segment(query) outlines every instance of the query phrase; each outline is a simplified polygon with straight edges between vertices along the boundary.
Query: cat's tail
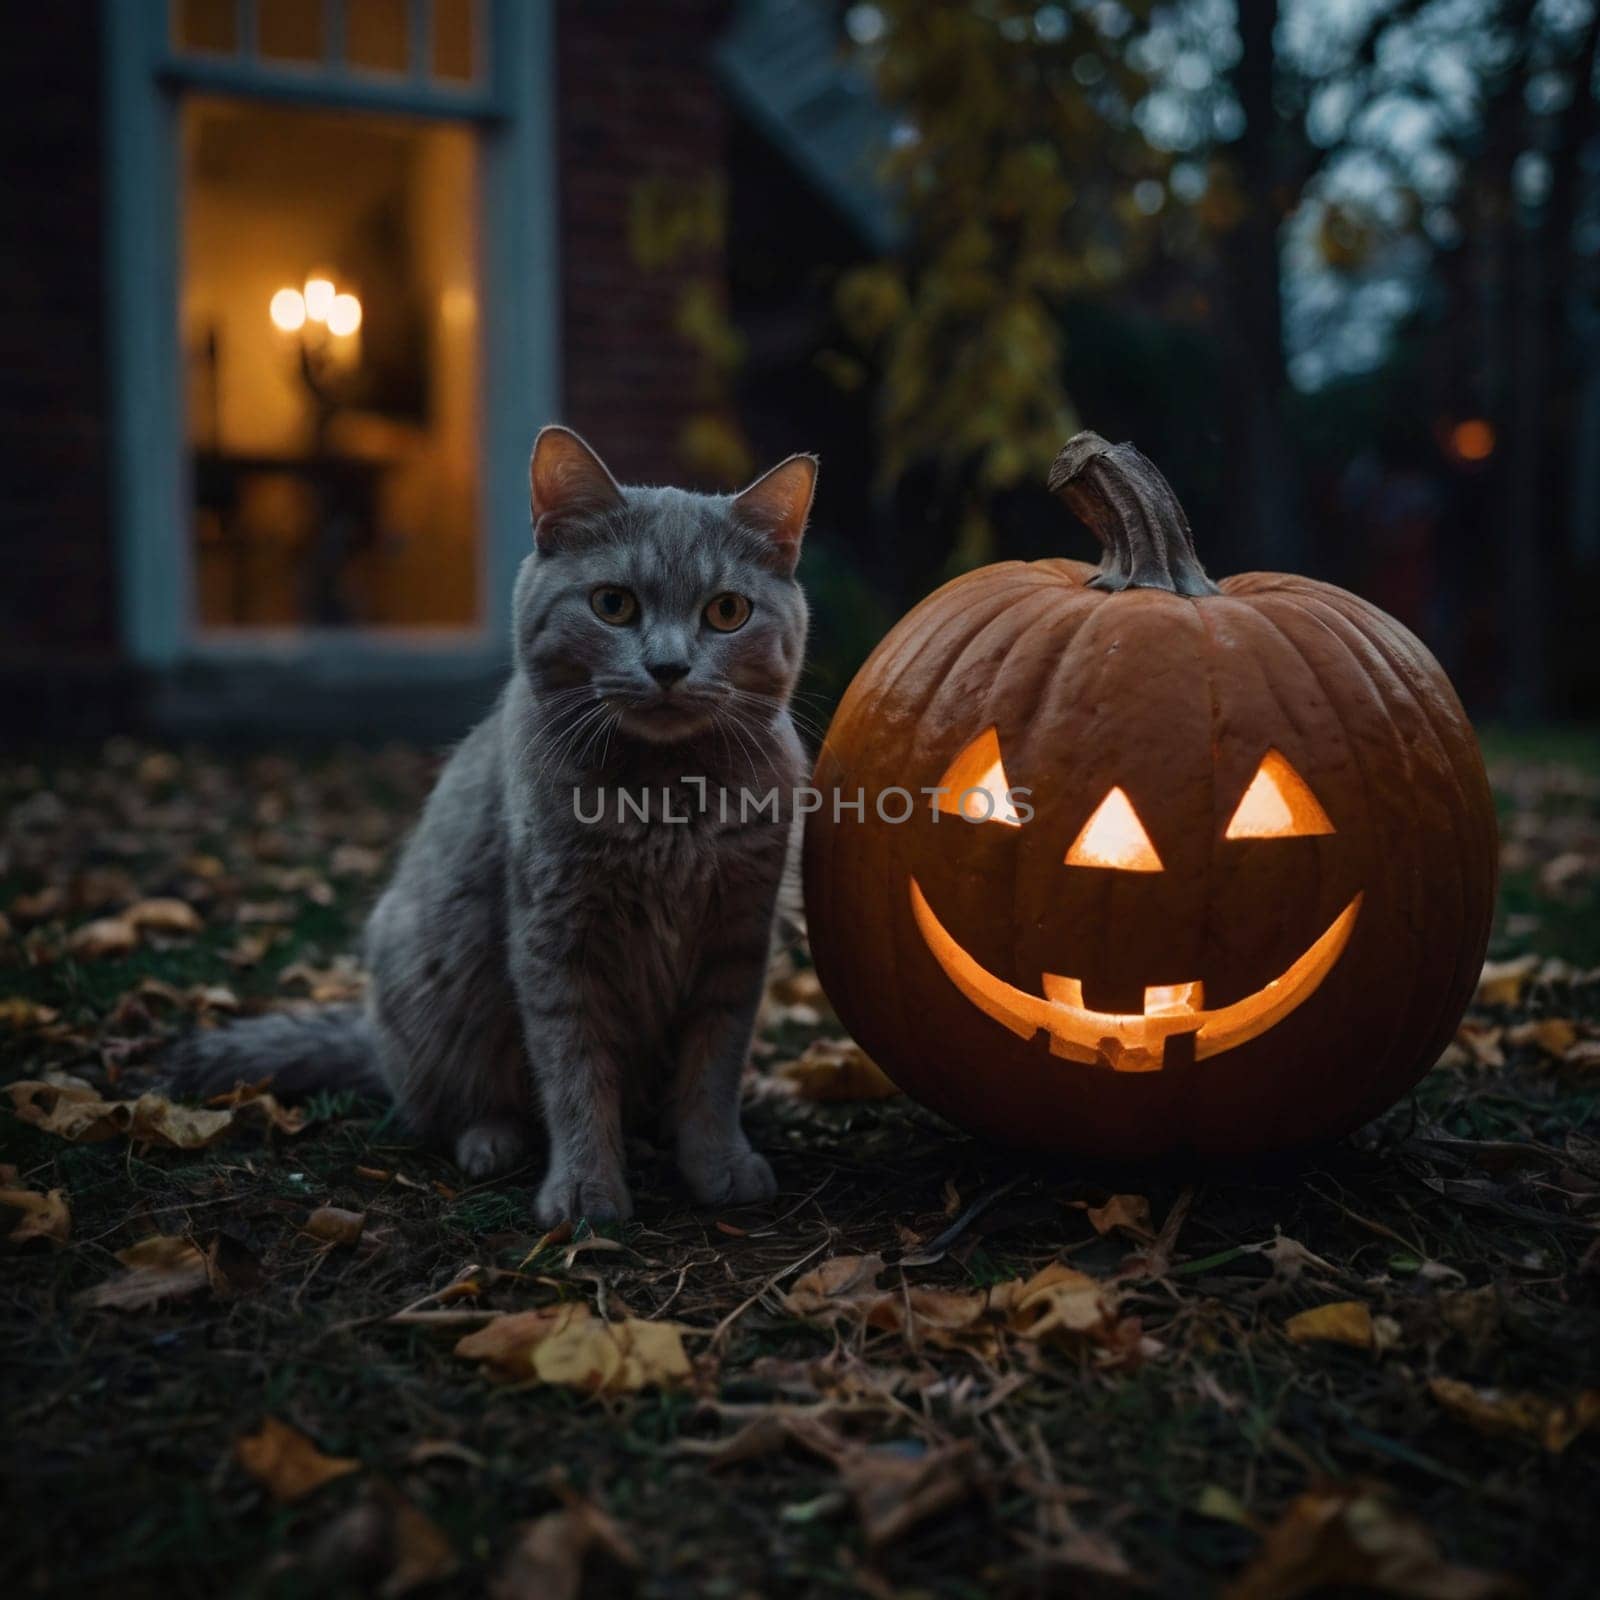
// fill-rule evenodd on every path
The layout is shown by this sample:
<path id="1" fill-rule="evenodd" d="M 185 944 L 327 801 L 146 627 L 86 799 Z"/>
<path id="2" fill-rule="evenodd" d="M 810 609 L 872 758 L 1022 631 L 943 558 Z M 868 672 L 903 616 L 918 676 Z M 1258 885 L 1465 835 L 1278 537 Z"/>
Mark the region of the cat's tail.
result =
<path id="1" fill-rule="evenodd" d="M 253 1084 L 270 1078 L 272 1091 L 281 1098 L 301 1098 L 319 1091 L 353 1090 L 370 1097 L 388 1099 L 391 1094 L 377 1067 L 375 1045 L 369 1022 L 358 1005 L 339 1005 L 305 1013 L 275 1012 L 222 1028 L 193 1032 L 174 1046 L 167 1056 L 169 1085 L 173 1092 L 205 1098 L 228 1091 L 238 1083 Z"/>

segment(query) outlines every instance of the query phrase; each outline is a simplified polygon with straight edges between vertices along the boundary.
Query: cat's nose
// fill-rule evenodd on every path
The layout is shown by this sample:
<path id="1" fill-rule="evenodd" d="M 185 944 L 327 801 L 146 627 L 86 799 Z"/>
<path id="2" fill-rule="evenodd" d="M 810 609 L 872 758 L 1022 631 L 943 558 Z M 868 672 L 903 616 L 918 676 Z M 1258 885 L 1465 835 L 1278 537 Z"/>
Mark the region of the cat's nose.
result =
<path id="1" fill-rule="evenodd" d="M 689 674 L 691 669 L 689 663 L 678 661 L 668 661 L 650 664 L 647 669 L 654 680 L 663 687 L 670 687 Z"/>

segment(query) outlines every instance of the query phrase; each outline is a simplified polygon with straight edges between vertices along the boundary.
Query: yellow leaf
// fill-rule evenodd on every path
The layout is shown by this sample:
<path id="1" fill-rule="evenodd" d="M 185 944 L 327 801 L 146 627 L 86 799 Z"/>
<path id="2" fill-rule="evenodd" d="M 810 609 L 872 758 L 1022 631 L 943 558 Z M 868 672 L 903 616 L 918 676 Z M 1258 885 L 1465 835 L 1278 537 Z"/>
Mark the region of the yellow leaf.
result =
<path id="1" fill-rule="evenodd" d="M 156 898 L 140 901 L 123 913 L 123 917 L 138 933 L 152 933 L 169 936 L 191 936 L 203 931 L 204 924 L 193 908 L 184 901 L 174 898 Z"/>
<path id="2" fill-rule="evenodd" d="M 71 1142 L 94 1143 L 125 1135 L 136 1144 L 152 1144 L 186 1150 L 203 1149 L 228 1134 L 241 1112 L 249 1112 L 285 1132 L 295 1133 L 305 1124 L 302 1112 L 284 1110 L 270 1095 L 251 1092 L 242 1098 L 220 1097 L 228 1103 L 217 1109 L 191 1108 L 150 1092 L 135 1100 L 107 1101 L 92 1087 L 68 1076 L 53 1075 L 43 1080 L 27 1080 L 6 1086 L 18 1119 Z"/>
<path id="3" fill-rule="evenodd" d="M 70 955 L 83 959 L 93 959 L 122 956 L 132 952 L 139 943 L 138 929 L 124 917 L 106 917 L 93 920 L 74 930 L 65 940 L 65 948 Z"/>
<path id="4" fill-rule="evenodd" d="M 1445 1410 L 1482 1433 L 1493 1435 L 1522 1434 L 1537 1440 L 1550 1454 L 1559 1454 L 1600 1418 L 1600 1388 L 1581 1391 L 1568 1400 L 1558 1401 L 1525 1392 L 1505 1392 L 1492 1388 L 1478 1388 L 1461 1381 L 1440 1377 L 1429 1381 L 1430 1392 Z"/>
<path id="5" fill-rule="evenodd" d="M 235 1456 L 241 1467 L 279 1503 L 290 1504 L 303 1499 L 328 1482 L 360 1469 L 361 1463 L 355 1459 L 330 1457 L 322 1454 L 307 1436 L 268 1414 L 257 1433 L 235 1440 Z"/>
<path id="6" fill-rule="evenodd" d="M 1342 1344 L 1361 1349 L 1372 1349 L 1375 1341 L 1373 1322 L 1368 1306 L 1358 1300 L 1328 1303 L 1294 1315 L 1285 1323 L 1285 1332 L 1295 1343 L 1328 1342 Z"/>
<path id="7" fill-rule="evenodd" d="M 499 1375 L 518 1380 L 536 1376 L 542 1382 L 576 1388 L 589 1393 L 619 1393 L 675 1383 L 688 1376 L 691 1369 L 682 1344 L 682 1325 L 625 1318 L 611 1323 L 594 1316 L 586 1304 L 569 1304 L 541 1311 L 503 1315 L 456 1343 L 456 1354 L 483 1362 Z"/>
<path id="8" fill-rule="evenodd" d="M 813 1041 L 799 1058 L 777 1067 L 774 1076 L 791 1085 L 799 1098 L 821 1102 L 875 1101 L 896 1096 L 901 1092 L 859 1046 L 846 1039 Z"/>
<path id="9" fill-rule="evenodd" d="M 1539 967 L 1539 956 L 1529 953 L 1509 960 L 1485 962 L 1474 999 L 1474 1004 L 1486 1006 L 1514 1006 L 1520 1002 L 1524 989 Z"/>
<path id="10" fill-rule="evenodd" d="M 1149 1200 L 1142 1195 L 1128 1194 L 1113 1194 L 1103 1207 L 1085 1207 L 1087 1217 L 1097 1234 L 1103 1235 L 1118 1228 L 1143 1241 L 1153 1237 Z"/>
<path id="11" fill-rule="evenodd" d="M 0 1024 L 18 1031 L 46 1026 L 58 1019 L 59 1013 L 54 1009 L 20 997 L 8 997 L 0 1000 Z"/>
<path id="12" fill-rule="evenodd" d="M 210 1273 L 205 1255 L 190 1241 L 180 1236 L 153 1235 L 118 1253 L 117 1258 L 127 1270 L 79 1297 L 86 1305 L 122 1310 L 138 1309 L 166 1300 L 184 1297 L 208 1286 Z"/>
<path id="13" fill-rule="evenodd" d="M 14 1246 L 36 1238 L 42 1238 L 59 1247 L 69 1242 L 71 1230 L 71 1215 L 64 1190 L 58 1188 L 42 1193 L 20 1188 L 0 1189 L 0 1206 L 23 1213 L 5 1238 Z"/>
<path id="14" fill-rule="evenodd" d="M 1564 1018 L 1546 1018 L 1519 1025 L 1507 1030 L 1506 1039 L 1514 1045 L 1534 1045 L 1544 1054 L 1559 1060 L 1577 1043 L 1579 1036 L 1577 1025 L 1571 1020 Z"/>

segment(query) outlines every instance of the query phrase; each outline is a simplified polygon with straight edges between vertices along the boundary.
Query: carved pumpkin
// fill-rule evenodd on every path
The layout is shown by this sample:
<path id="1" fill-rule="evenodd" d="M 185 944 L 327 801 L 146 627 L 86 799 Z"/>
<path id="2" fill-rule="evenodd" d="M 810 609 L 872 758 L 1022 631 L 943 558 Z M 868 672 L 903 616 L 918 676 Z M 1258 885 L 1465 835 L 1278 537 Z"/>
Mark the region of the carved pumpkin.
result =
<path id="1" fill-rule="evenodd" d="M 902 1088 L 962 1125 L 1015 1144 L 1126 1157 L 1187 1150 L 1216 1155 L 1287 1149 L 1343 1134 L 1394 1102 L 1425 1071 L 1451 1036 L 1482 966 L 1495 891 L 1495 820 L 1474 734 L 1442 669 L 1406 629 L 1353 594 L 1305 578 L 1256 573 L 1212 584 L 1197 559 L 1185 516 L 1164 479 L 1138 451 L 1082 433 L 1060 453 L 1050 483 L 1106 547 L 1099 569 L 1066 559 L 1001 563 L 956 579 L 922 602 L 887 635 L 847 690 L 817 766 L 822 807 L 807 819 L 805 896 L 818 976 L 847 1027 Z"/>

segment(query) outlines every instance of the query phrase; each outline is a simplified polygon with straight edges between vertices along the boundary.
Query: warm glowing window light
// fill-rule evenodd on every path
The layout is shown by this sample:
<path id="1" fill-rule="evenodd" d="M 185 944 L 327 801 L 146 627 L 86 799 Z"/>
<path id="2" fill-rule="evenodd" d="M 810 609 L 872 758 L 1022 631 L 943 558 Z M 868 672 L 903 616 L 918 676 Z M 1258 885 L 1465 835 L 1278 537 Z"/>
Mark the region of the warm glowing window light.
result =
<path id="1" fill-rule="evenodd" d="M 941 792 L 935 798 L 935 808 L 947 814 L 963 816 L 973 822 L 992 821 L 1019 827 L 1022 821 L 1009 798 L 1010 785 L 1002 764 L 997 729 L 990 727 L 967 746 L 951 765 L 940 782 Z"/>
<path id="2" fill-rule="evenodd" d="M 1163 871 L 1161 859 L 1126 795 L 1120 787 L 1113 787 L 1080 832 L 1064 859 L 1069 865 L 1106 867 L 1143 872 Z"/>
<path id="3" fill-rule="evenodd" d="M 326 323 L 330 332 L 337 336 L 344 337 L 355 333 L 362 324 L 362 305 L 355 295 L 345 292 L 334 296 L 327 310 Z"/>
<path id="4" fill-rule="evenodd" d="M 309 320 L 319 323 L 328 322 L 337 297 L 335 284 L 326 277 L 312 276 L 305 281 L 303 295 L 306 315 Z"/>
<path id="5" fill-rule="evenodd" d="M 1226 839 L 1275 838 L 1332 834 L 1335 830 L 1326 813 L 1303 780 L 1276 748 L 1268 750 L 1229 823 L 1225 835 Z"/>
<path id="6" fill-rule="evenodd" d="M 286 333 L 296 332 L 304 326 L 307 318 L 306 302 L 300 291 L 289 287 L 284 287 L 275 292 L 269 304 L 269 314 L 274 326 Z"/>

